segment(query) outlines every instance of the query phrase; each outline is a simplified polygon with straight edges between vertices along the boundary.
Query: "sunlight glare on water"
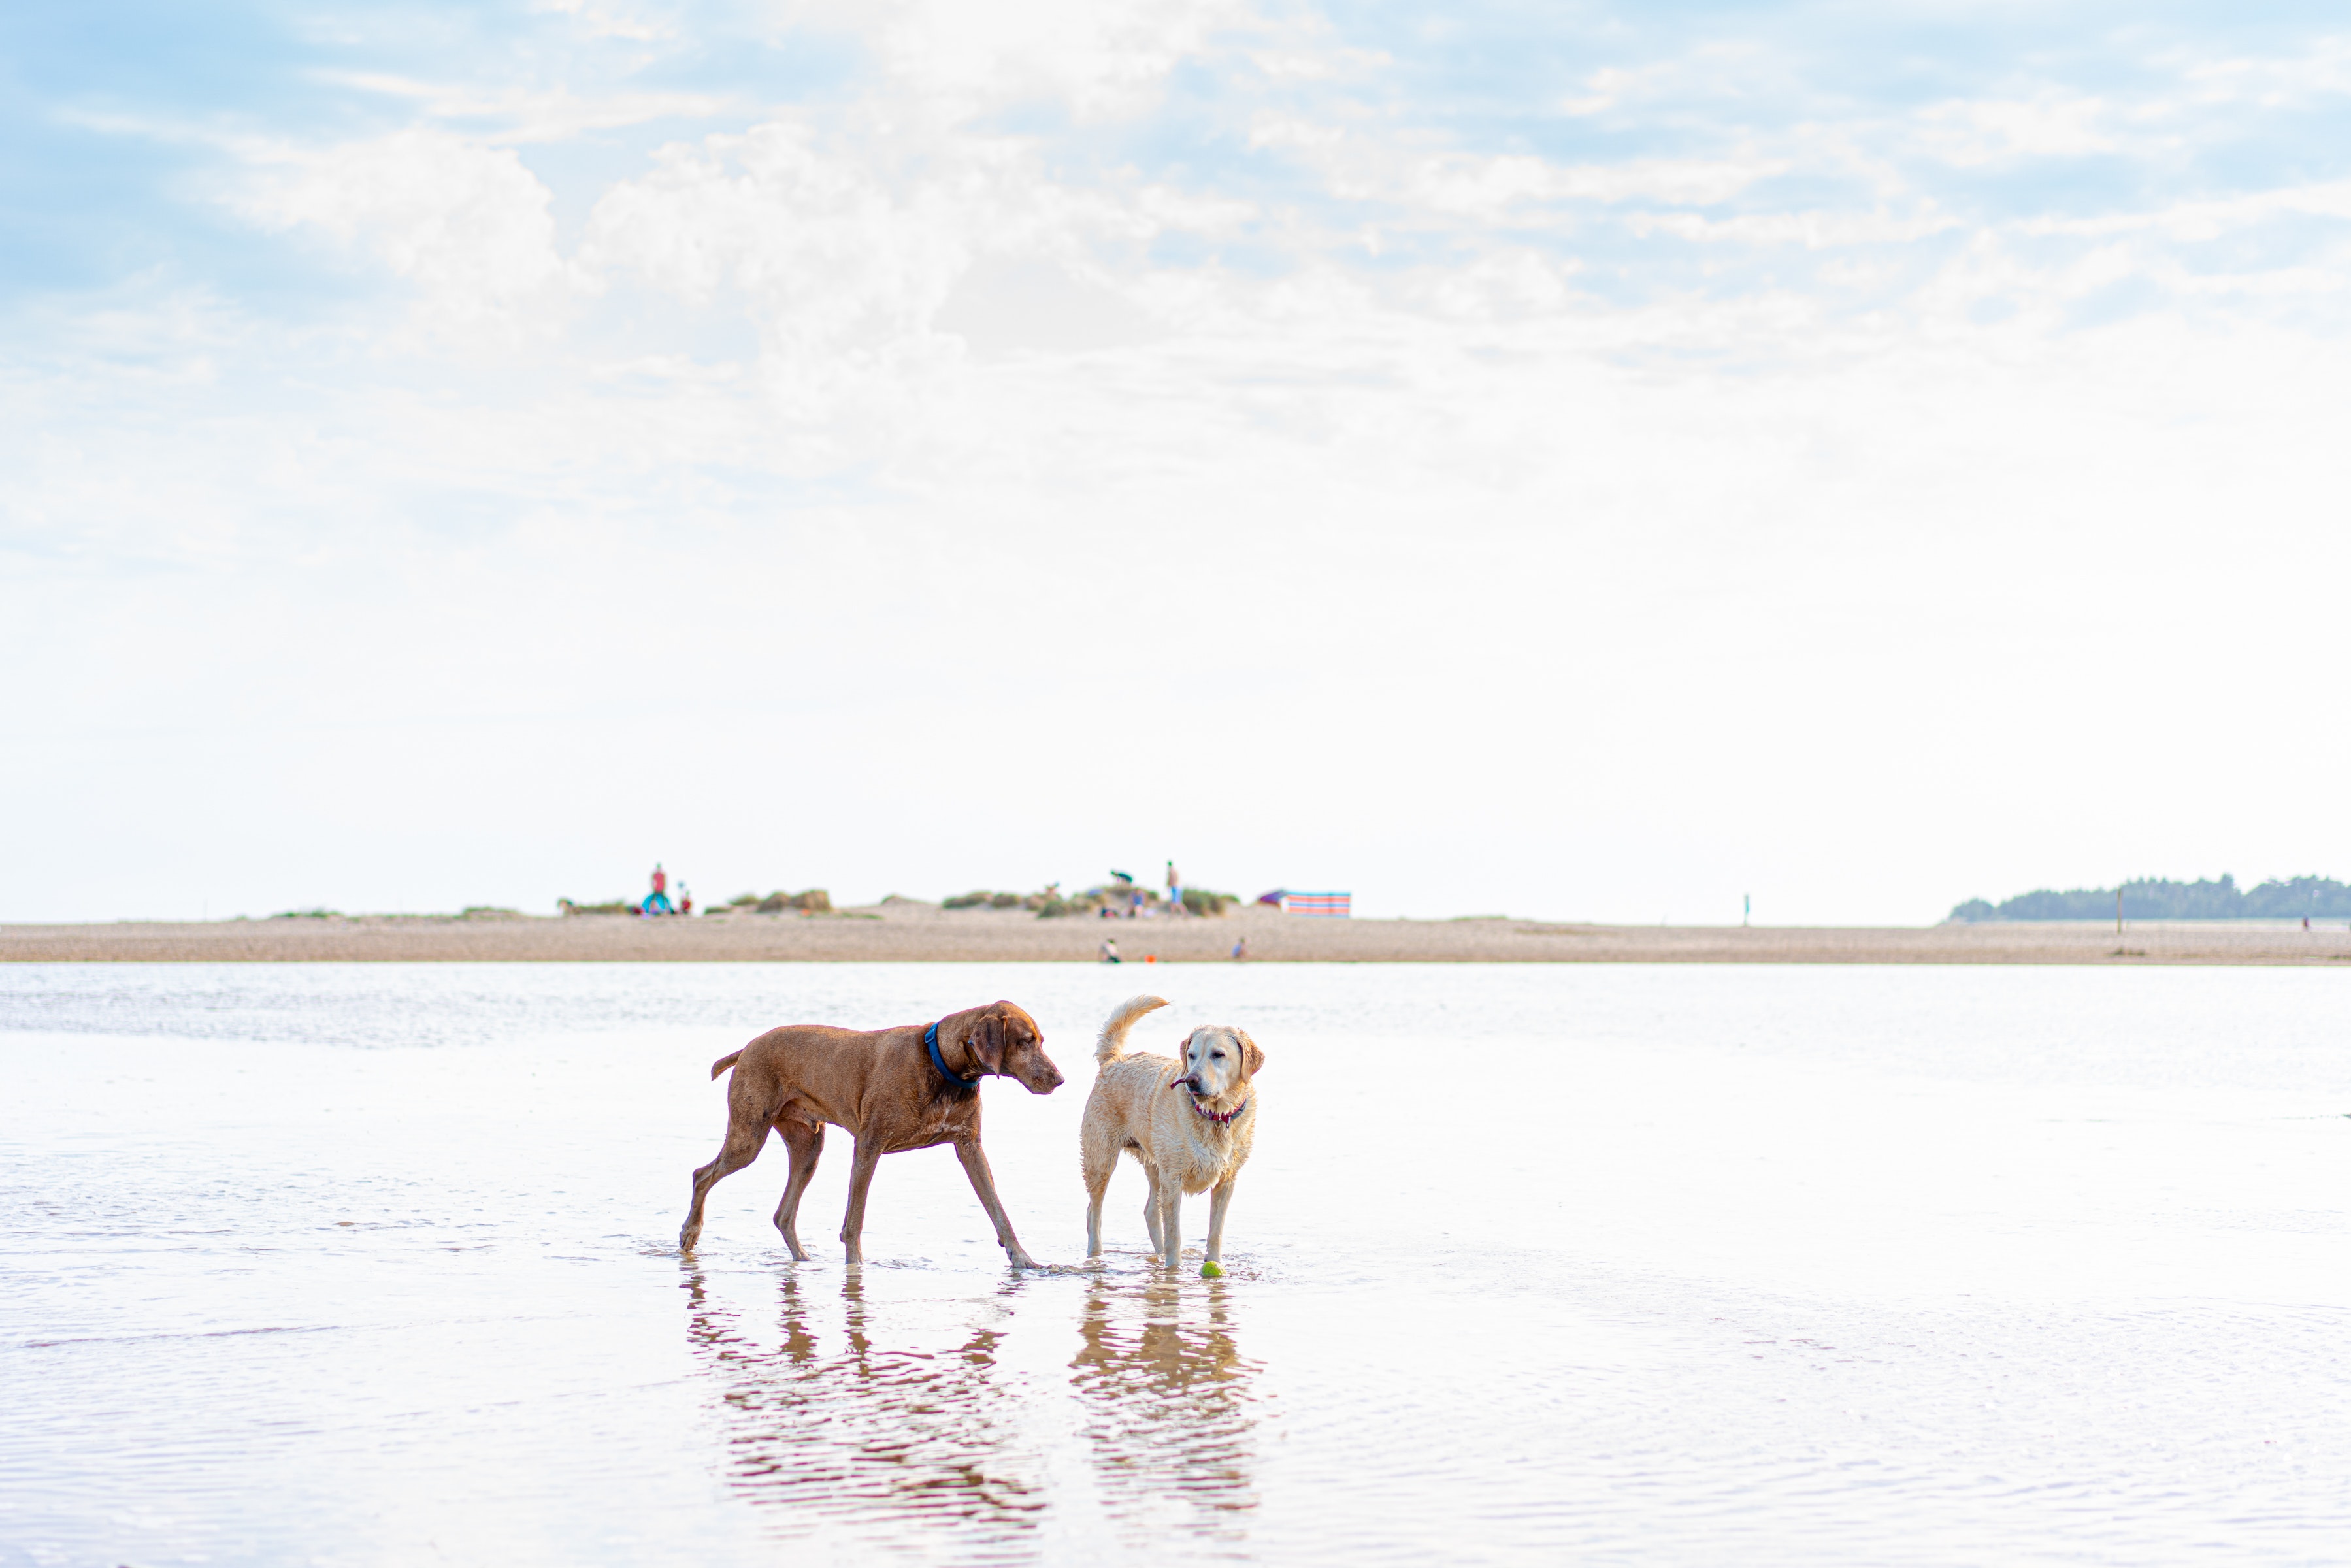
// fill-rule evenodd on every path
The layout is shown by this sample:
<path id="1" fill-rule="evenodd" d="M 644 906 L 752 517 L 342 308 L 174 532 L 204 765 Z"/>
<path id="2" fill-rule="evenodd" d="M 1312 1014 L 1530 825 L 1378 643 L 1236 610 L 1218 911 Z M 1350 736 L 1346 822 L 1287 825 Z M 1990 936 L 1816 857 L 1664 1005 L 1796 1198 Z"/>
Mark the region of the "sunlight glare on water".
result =
<path id="1" fill-rule="evenodd" d="M 2351 1134 L 2343 977 L 2306 970 L 1464 966 L 53 966 L 0 970 L 0 1563 L 1033 1561 L 1978 1563 L 2335 1560 L 2351 1534 L 2350 1275 L 2344 1176 Z M 949 1151 L 890 1155 L 875 1180 L 860 1270 L 839 1261 L 849 1139 L 835 1133 L 800 1218 L 814 1260 L 792 1265 L 768 1220 L 785 1176 L 780 1146 L 716 1187 L 697 1253 L 674 1249 L 690 1171 L 716 1152 L 726 1115 L 708 1062 L 777 1022 L 914 1023 L 1004 996 L 1036 1014 L 1070 1084 L 1046 1099 L 989 1082 L 986 1146 L 1020 1238 L 1049 1272 L 1011 1273 Z M 1144 985 L 1176 1003 L 1137 1027 L 1135 1046 L 1165 1051 L 1194 1023 L 1240 1024 L 1266 1049 L 1257 1154 L 1238 1184 L 1221 1281 L 1196 1277 L 1206 1200 L 1186 1203 L 1186 1270 L 1151 1264 L 1133 1166 L 1112 1186 L 1104 1262 L 1086 1268 L 1075 1139 L 1102 1015 Z"/>

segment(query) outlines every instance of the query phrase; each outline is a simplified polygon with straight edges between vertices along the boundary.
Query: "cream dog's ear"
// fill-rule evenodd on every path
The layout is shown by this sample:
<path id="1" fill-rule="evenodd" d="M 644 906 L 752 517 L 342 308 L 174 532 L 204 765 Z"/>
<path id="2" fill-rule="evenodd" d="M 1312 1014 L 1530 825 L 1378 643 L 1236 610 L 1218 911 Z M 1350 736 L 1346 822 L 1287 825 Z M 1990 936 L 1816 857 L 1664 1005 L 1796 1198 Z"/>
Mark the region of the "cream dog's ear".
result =
<path id="1" fill-rule="evenodd" d="M 1263 1068 L 1264 1053 L 1246 1031 L 1236 1029 L 1234 1032 L 1242 1049 L 1244 1077 L 1253 1077 Z"/>

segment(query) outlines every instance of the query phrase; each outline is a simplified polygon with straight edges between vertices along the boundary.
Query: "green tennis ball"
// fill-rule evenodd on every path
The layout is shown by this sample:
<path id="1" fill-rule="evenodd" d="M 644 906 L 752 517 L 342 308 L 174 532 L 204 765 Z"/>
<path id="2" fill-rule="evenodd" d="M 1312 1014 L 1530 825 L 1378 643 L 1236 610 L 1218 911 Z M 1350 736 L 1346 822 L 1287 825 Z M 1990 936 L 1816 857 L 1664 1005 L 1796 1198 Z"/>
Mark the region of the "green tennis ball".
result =
<path id="1" fill-rule="evenodd" d="M 1218 1262 L 1212 1260 L 1203 1261 L 1200 1270 L 1201 1277 L 1212 1279 L 1224 1277 L 1224 1270 Z"/>

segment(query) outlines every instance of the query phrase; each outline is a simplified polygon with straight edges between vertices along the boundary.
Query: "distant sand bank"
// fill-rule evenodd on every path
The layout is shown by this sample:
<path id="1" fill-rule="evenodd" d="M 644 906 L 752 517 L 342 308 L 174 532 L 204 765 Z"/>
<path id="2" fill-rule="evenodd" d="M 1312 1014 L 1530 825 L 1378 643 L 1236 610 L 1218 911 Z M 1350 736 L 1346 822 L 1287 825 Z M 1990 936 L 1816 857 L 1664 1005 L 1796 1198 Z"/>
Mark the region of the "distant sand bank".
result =
<path id="1" fill-rule="evenodd" d="M 1234 942 L 1246 938 L 1251 961 L 1955 964 L 2339 964 L 2351 971 L 2351 929 L 2147 924 L 2116 936 L 2111 926 L 2031 922 L 1906 928 L 1667 927 L 1570 925 L 1498 917 L 1447 920 L 1317 920 L 1252 909 L 1217 919 L 1040 919 L 1020 911 L 956 910 L 903 901 L 822 916 L 740 915 L 705 918 L 379 916 L 172 923 L 0 926 L 0 961 L 1094 961 L 1102 939 L 1114 936 L 1128 963 L 1225 961 Z"/>

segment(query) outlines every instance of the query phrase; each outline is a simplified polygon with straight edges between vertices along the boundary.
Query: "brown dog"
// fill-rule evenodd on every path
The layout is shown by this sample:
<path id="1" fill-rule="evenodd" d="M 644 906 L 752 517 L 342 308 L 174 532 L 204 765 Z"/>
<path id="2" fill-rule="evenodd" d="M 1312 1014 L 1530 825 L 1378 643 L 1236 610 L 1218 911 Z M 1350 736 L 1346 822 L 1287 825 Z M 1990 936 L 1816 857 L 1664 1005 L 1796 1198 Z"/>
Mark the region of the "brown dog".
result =
<path id="1" fill-rule="evenodd" d="M 717 1157 L 694 1173 L 691 1207 L 678 1238 L 681 1250 L 692 1250 L 702 1230 L 706 1196 L 718 1180 L 755 1161 L 771 1127 L 784 1138 L 790 1157 L 787 1186 L 774 1220 L 795 1260 L 807 1260 L 796 1229 L 797 1207 L 819 1161 L 827 1124 L 847 1129 L 855 1140 L 846 1215 L 841 1235 L 849 1264 L 862 1263 L 860 1239 L 869 1185 L 882 1155 L 951 1143 L 1012 1264 L 1033 1268 L 999 1201 L 980 1142 L 978 1080 L 983 1075 L 1009 1076 L 1040 1096 L 1061 1085 L 1064 1077 L 1041 1050 L 1042 1031 L 1022 1009 L 1001 1000 L 923 1025 L 862 1032 L 823 1026 L 789 1026 L 773 1030 L 712 1065 L 713 1079 L 731 1067 L 728 1132 Z"/>
<path id="2" fill-rule="evenodd" d="M 1121 1150 L 1134 1155 L 1150 1181 L 1145 1217 L 1155 1251 L 1168 1268 L 1180 1260 L 1180 1204 L 1186 1193 L 1212 1192 L 1205 1260 L 1220 1263 L 1223 1229 L 1235 1183 L 1252 1149 L 1259 1096 L 1253 1081 L 1264 1064 L 1264 1053 L 1245 1031 L 1225 1026 L 1196 1029 L 1183 1042 L 1181 1061 L 1155 1055 L 1125 1053 L 1126 1034 L 1136 1020 L 1167 1003 L 1146 994 L 1122 1004 L 1104 1024 L 1097 1046 L 1098 1076 L 1085 1108 L 1081 1132 L 1081 1172 L 1088 1191 L 1087 1257 L 1101 1255 L 1101 1208 Z"/>

